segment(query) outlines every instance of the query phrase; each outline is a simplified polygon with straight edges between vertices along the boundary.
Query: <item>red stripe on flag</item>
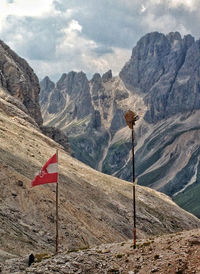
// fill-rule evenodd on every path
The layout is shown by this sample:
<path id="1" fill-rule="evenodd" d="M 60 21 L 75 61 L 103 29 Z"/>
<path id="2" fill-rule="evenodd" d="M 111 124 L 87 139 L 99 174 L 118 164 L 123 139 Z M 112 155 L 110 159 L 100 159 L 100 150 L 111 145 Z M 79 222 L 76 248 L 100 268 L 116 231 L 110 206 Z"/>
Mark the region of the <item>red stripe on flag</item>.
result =
<path id="1" fill-rule="evenodd" d="M 50 165 L 57 163 L 57 154 L 54 154 L 45 164 L 42 168 L 40 172 L 34 179 L 31 184 L 33 186 L 31 187 L 43 184 L 53 183 L 57 183 L 58 179 L 58 172 L 56 172 L 55 171 L 57 170 L 53 169 L 54 171 L 55 173 L 48 173 L 48 166 L 50 167 Z M 49 168 L 50 169 L 51 171 L 51 168 Z"/>
<path id="2" fill-rule="evenodd" d="M 43 184 L 53 183 L 57 183 L 58 179 L 58 173 L 52 173 L 48 174 L 44 174 L 42 178 L 40 175 L 36 176 L 34 180 L 32 182 L 32 187 Z"/>

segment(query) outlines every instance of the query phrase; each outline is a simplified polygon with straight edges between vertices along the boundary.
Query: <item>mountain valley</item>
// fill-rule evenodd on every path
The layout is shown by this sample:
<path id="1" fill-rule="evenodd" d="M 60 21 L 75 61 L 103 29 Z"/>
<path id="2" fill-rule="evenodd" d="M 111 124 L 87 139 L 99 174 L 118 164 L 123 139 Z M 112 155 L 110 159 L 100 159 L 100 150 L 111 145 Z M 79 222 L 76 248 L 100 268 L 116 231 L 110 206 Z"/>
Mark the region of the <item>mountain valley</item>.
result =
<path id="1" fill-rule="evenodd" d="M 124 115 L 129 108 L 140 116 L 136 123 L 135 130 L 135 156 L 136 174 L 139 184 L 158 190 L 172 197 L 180 205 L 200 218 L 200 206 L 198 202 L 198 192 L 200 184 L 199 177 L 200 172 L 199 159 L 199 144 L 200 124 L 198 119 L 200 111 L 200 40 L 195 41 L 190 34 L 182 38 L 178 31 L 167 35 L 156 32 L 147 34 L 141 38 L 133 49 L 131 58 L 125 65 L 118 76 L 113 76 L 110 70 L 102 75 L 95 73 L 90 81 L 83 72 L 74 72 L 64 73 L 55 85 L 47 76 L 40 82 L 41 90 L 40 98 L 41 110 L 45 125 L 57 127 L 68 136 L 72 155 L 83 162 L 100 171 L 126 180 L 131 181 L 131 133 L 125 122 Z"/>
<path id="2" fill-rule="evenodd" d="M 170 195 L 177 194 L 180 203 L 184 193 L 198 186 L 198 140 L 199 134 L 198 109 L 194 109 L 189 112 L 174 113 L 171 117 L 160 118 L 155 122 L 146 119 L 149 108 L 144 91 L 141 95 L 139 90 L 132 91 L 120 76 L 113 77 L 110 70 L 102 76 L 95 74 L 90 82 L 83 72 L 72 72 L 63 75 L 56 85 L 47 77 L 41 82 L 41 112 L 39 104 L 39 80 L 26 61 L 18 56 L 0 40 L 0 183 L 1 188 L 0 199 L 0 272 L 5 273 L 51 273 L 55 271 L 63 273 L 69 269 L 76 271 L 103 270 L 118 273 L 127 264 L 127 271 L 137 268 L 134 260 L 156 260 L 156 268 L 165 270 L 167 266 L 161 257 L 166 255 L 163 250 L 170 246 L 168 256 L 172 261 L 172 255 L 178 253 L 174 246 L 178 242 L 184 256 L 181 263 L 178 255 L 173 258 L 177 267 L 192 270 L 197 262 L 197 251 L 200 223 L 198 218 L 178 206 L 170 197 L 147 186 L 163 191 Z M 137 233 L 137 254 L 133 251 L 131 242 L 133 226 L 132 183 L 122 179 L 131 179 L 130 131 L 125 123 L 124 112 L 130 108 L 137 112 L 140 117 L 135 126 L 137 176 L 141 185 L 136 185 Z M 58 150 L 59 174 L 59 253 L 55 256 L 55 184 L 48 184 L 31 188 L 31 181 L 48 159 Z M 49 256 L 48 261 L 37 262 L 27 269 L 27 258 L 31 253 Z M 153 270 L 151 263 L 142 265 L 144 271 Z M 185 248 L 186 244 L 192 259 L 192 263 L 188 263 L 188 256 Z M 89 265 L 85 266 L 85 262 L 91 254 L 92 258 Z M 83 163 L 71 155 L 76 156 L 84 156 Z M 170 262 L 169 270 L 174 270 L 173 261 Z M 195 208 L 198 217 L 198 203 Z M 187 245 L 183 238 L 189 239 Z M 185 174 L 181 170 L 187 167 Z"/>

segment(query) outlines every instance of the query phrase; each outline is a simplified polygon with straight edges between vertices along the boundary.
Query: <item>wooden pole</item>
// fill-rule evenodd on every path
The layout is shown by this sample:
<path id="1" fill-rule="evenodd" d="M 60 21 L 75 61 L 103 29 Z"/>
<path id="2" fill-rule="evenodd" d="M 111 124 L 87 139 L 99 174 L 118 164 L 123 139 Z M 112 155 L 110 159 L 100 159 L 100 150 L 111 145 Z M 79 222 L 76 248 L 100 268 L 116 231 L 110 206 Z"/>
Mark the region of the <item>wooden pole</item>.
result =
<path id="1" fill-rule="evenodd" d="M 134 250 L 136 247 L 136 198 L 135 191 L 136 193 L 135 183 L 135 171 L 134 154 L 134 128 L 135 122 L 140 118 L 135 113 L 130 110 L 128 110 L 125 114 L 125 116 L 126 122 L 130 129 L 131 129 L 132 135 L 132 173 L 133 191 L 133 223 L 134 221 L 133 228 L 133 242 Z"/>
<path id="2" fill-rule="evenodd" d="M 56 187 L 56 254 L 58 251 L 58 182 L 57 180 Z M 58 163 L 58 148 L 56 151 L 57 161 L 57 165 Z M 58 174 L 58 178 L 59 180 L 59 176 Z"/>
<path id="3" fill-rule="evenodd" d="M 133 122 L 132 124 L 132 128 L 131 126 L 132 134 L 132 174 L 133 190 L 133 219 L 134 223 L 133 230 L 133 244 L 135 250 L 136 248 L 136 206 L 135 189 L 135 172 L 134 155 L 134 135 Z"/>

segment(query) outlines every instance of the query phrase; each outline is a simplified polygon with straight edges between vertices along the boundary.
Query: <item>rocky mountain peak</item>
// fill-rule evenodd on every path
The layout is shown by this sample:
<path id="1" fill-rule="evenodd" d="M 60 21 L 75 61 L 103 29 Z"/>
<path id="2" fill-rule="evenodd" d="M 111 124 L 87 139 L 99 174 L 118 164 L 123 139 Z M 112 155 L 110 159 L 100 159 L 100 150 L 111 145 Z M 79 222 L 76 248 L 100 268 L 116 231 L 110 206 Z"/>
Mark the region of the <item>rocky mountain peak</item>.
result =
<path id="1" fill-rule="evenodd" d="M 28 111 L 31 117 L 36 121 L 39 126 L 43 122 L 40 110 L 39 101 L 39 95 L 40 89 L 39 82 L 37 77 L 32 69 L 25 60 L 21 58 L 13 51 L 2 41 L 0 41 L 0 85 L 5 89 L 13 96 L 19 100 L 24 104 Z"/>
<path id="2" fill-rule="evenodd" d="M 49 90 L 49 91 L 55 87 L 54 81 L 53 83 L 47 75 L 40 83 L 40 86 L 43 87 L 45 88 L 43 89 Z"/>
<path id="3" fill-rule="evenodd" d="M 120 76 L 126 86 L 133 91 L 136 90 L 142 93 L 146 93 L 145 101 L 150 110 L 145 114 L 145 119 L 150 122 L 155 122 L 180 112 L 183 112 L 200 108 L 200 97 L 199 93 L 195 91 L 197 86 L 199 86 L 198 67 L 200 56 L 198 46 L 198 42 L 195 42 L 194 38 L 190 35 L 185 36 L 183 39 L 177 31 L 166 35 L 156 32 L 153 33 L 150 33 L 141 38 L 134 49 L 133 49 L 131 58 L 125 65 L 121 71 Z M 184 103 L 181 101 L 184 97 Z"/>
<path id="4" fill-rule="evenodd" d="M 175 41 L 173 40 L 179 40 L 179 42 L 182 38 L 181 39 L 181 34 L 178 32 L 170 32 L 167 36 L 166 34 L 167 39 L 172 43 Z"/>
<path id="5" fill-rule="evenodd" d="M 55 86 L 54 81 L 53 83 L 47 75 L 40 83 L 40 99 L 41 97 L 40 103 L 42 107 L 48 99 L 49 94 L 52 89 L 56 87 Z"/>
<path id="6" fill-rule="evenodd" d="M 191 46 L 193 46 L 191 45 L 195 43 L 195 40 L 193 36 L 189 34 L 187 35 L 185 35 L 183 40 L 185 41 L 187 48 L 189 48 Z"/>
<path id="7" fill-rule="evenodd" d="M 79 93 L 84 89 L 88 89 L 89 86 L 88 81 L 88 80 L 85 73 L 81 72 L 76 72 L 72 71 L 67 74 L 66 73 L 62 74 L 61 78 L 60 79 L 57 83 L 56 86 L 58 89 L 62 89 L 65 90 L 66 93 L 71 95 L 72 94 L 75 96 Z"/>
<path id="8" fill-rule="evenodd" d="M 63 73 L 61 77 L 56 84 L 57 89 L 58 88 L 62 88 L 64 84 L 66 77 L 67 79 L 67 74 L 65 73 Z M 71 74 L 73 73 L 72 71 Z"/>
<path id="9" fill-rule="evenodd" d="M 102 75 L 102 81 L 105 82 L 110 81 L 108 80 L 112 79 L 112 70 L 108 70 L 107 72 Z"/>
<path id="10" fill-rule="evenodd" d="M 54 114 L 60 112 L 62 112 L 65 108 L 67 115 L 68 119 L 72 120 L 76 117 L 80 118 L 89 115 L 93 110 L 91 103 L 89 87 L 89 82 L 87 78 L 85 73 L 81 72 L 76 72 L 72 71 L 68 73 L 63 73 L 61 77 L 58 82 L 54 86 L 52 82 L 50 83 L 48 79 L 43 79 L 44 83 L 42 87 L 41 86 L 42 91 L 40 101 L 42 106 L 44 102 L 48 103 L 47 109 L 50 114 Z M 51 93 L 49 96 L 49 90 L 47 89 L 43 91 L 43 86 L 48 83 L 50 89 L 53 88 Z M 66 106 L 66 103 L 70 101 L 72 102 Z M 46 94 L 46 99 L 45 97 Z"/>
<path id="11" fill-rule="evenodd" d="M 169 54 L 171 46 L 169 41 L 165 35 L 157 32 L 146 34 L 146 35 L 139 40 L 137 44 L 133 49 L 131 58 L 125 65 L 122 69 L 120 73 L 120 77 L 124 82 L 127 88 L 132 90 L 136 88 L 143 92 L 147 93 L 150 89 L 159 79 L 163 72 L 164 68 L 165 57 Z"/>
<path id="12" fill-rule="evenodd" d="M 101 82 L 102 80 L 101 75 L 99 73 L 95 73 L 92 78 L 91 81 L 91 83 L 97 82 Z"/>

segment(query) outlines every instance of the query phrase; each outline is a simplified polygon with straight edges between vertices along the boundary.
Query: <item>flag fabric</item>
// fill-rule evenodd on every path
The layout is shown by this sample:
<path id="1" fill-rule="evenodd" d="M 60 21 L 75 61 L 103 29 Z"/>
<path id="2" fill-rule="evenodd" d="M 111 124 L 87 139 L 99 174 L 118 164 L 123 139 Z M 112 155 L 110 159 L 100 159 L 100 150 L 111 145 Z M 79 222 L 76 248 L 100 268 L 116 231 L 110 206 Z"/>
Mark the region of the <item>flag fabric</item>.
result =
<path id="1" fill-rule="evenodd" d="M 43 184 L 53 183 L 57 183 L 58 181 L 58 167 L 57 154 L 54 154 L 46 163 L 42 168 L 40 172 L 34 179 L 31 184 L 32 187 Z"/>

